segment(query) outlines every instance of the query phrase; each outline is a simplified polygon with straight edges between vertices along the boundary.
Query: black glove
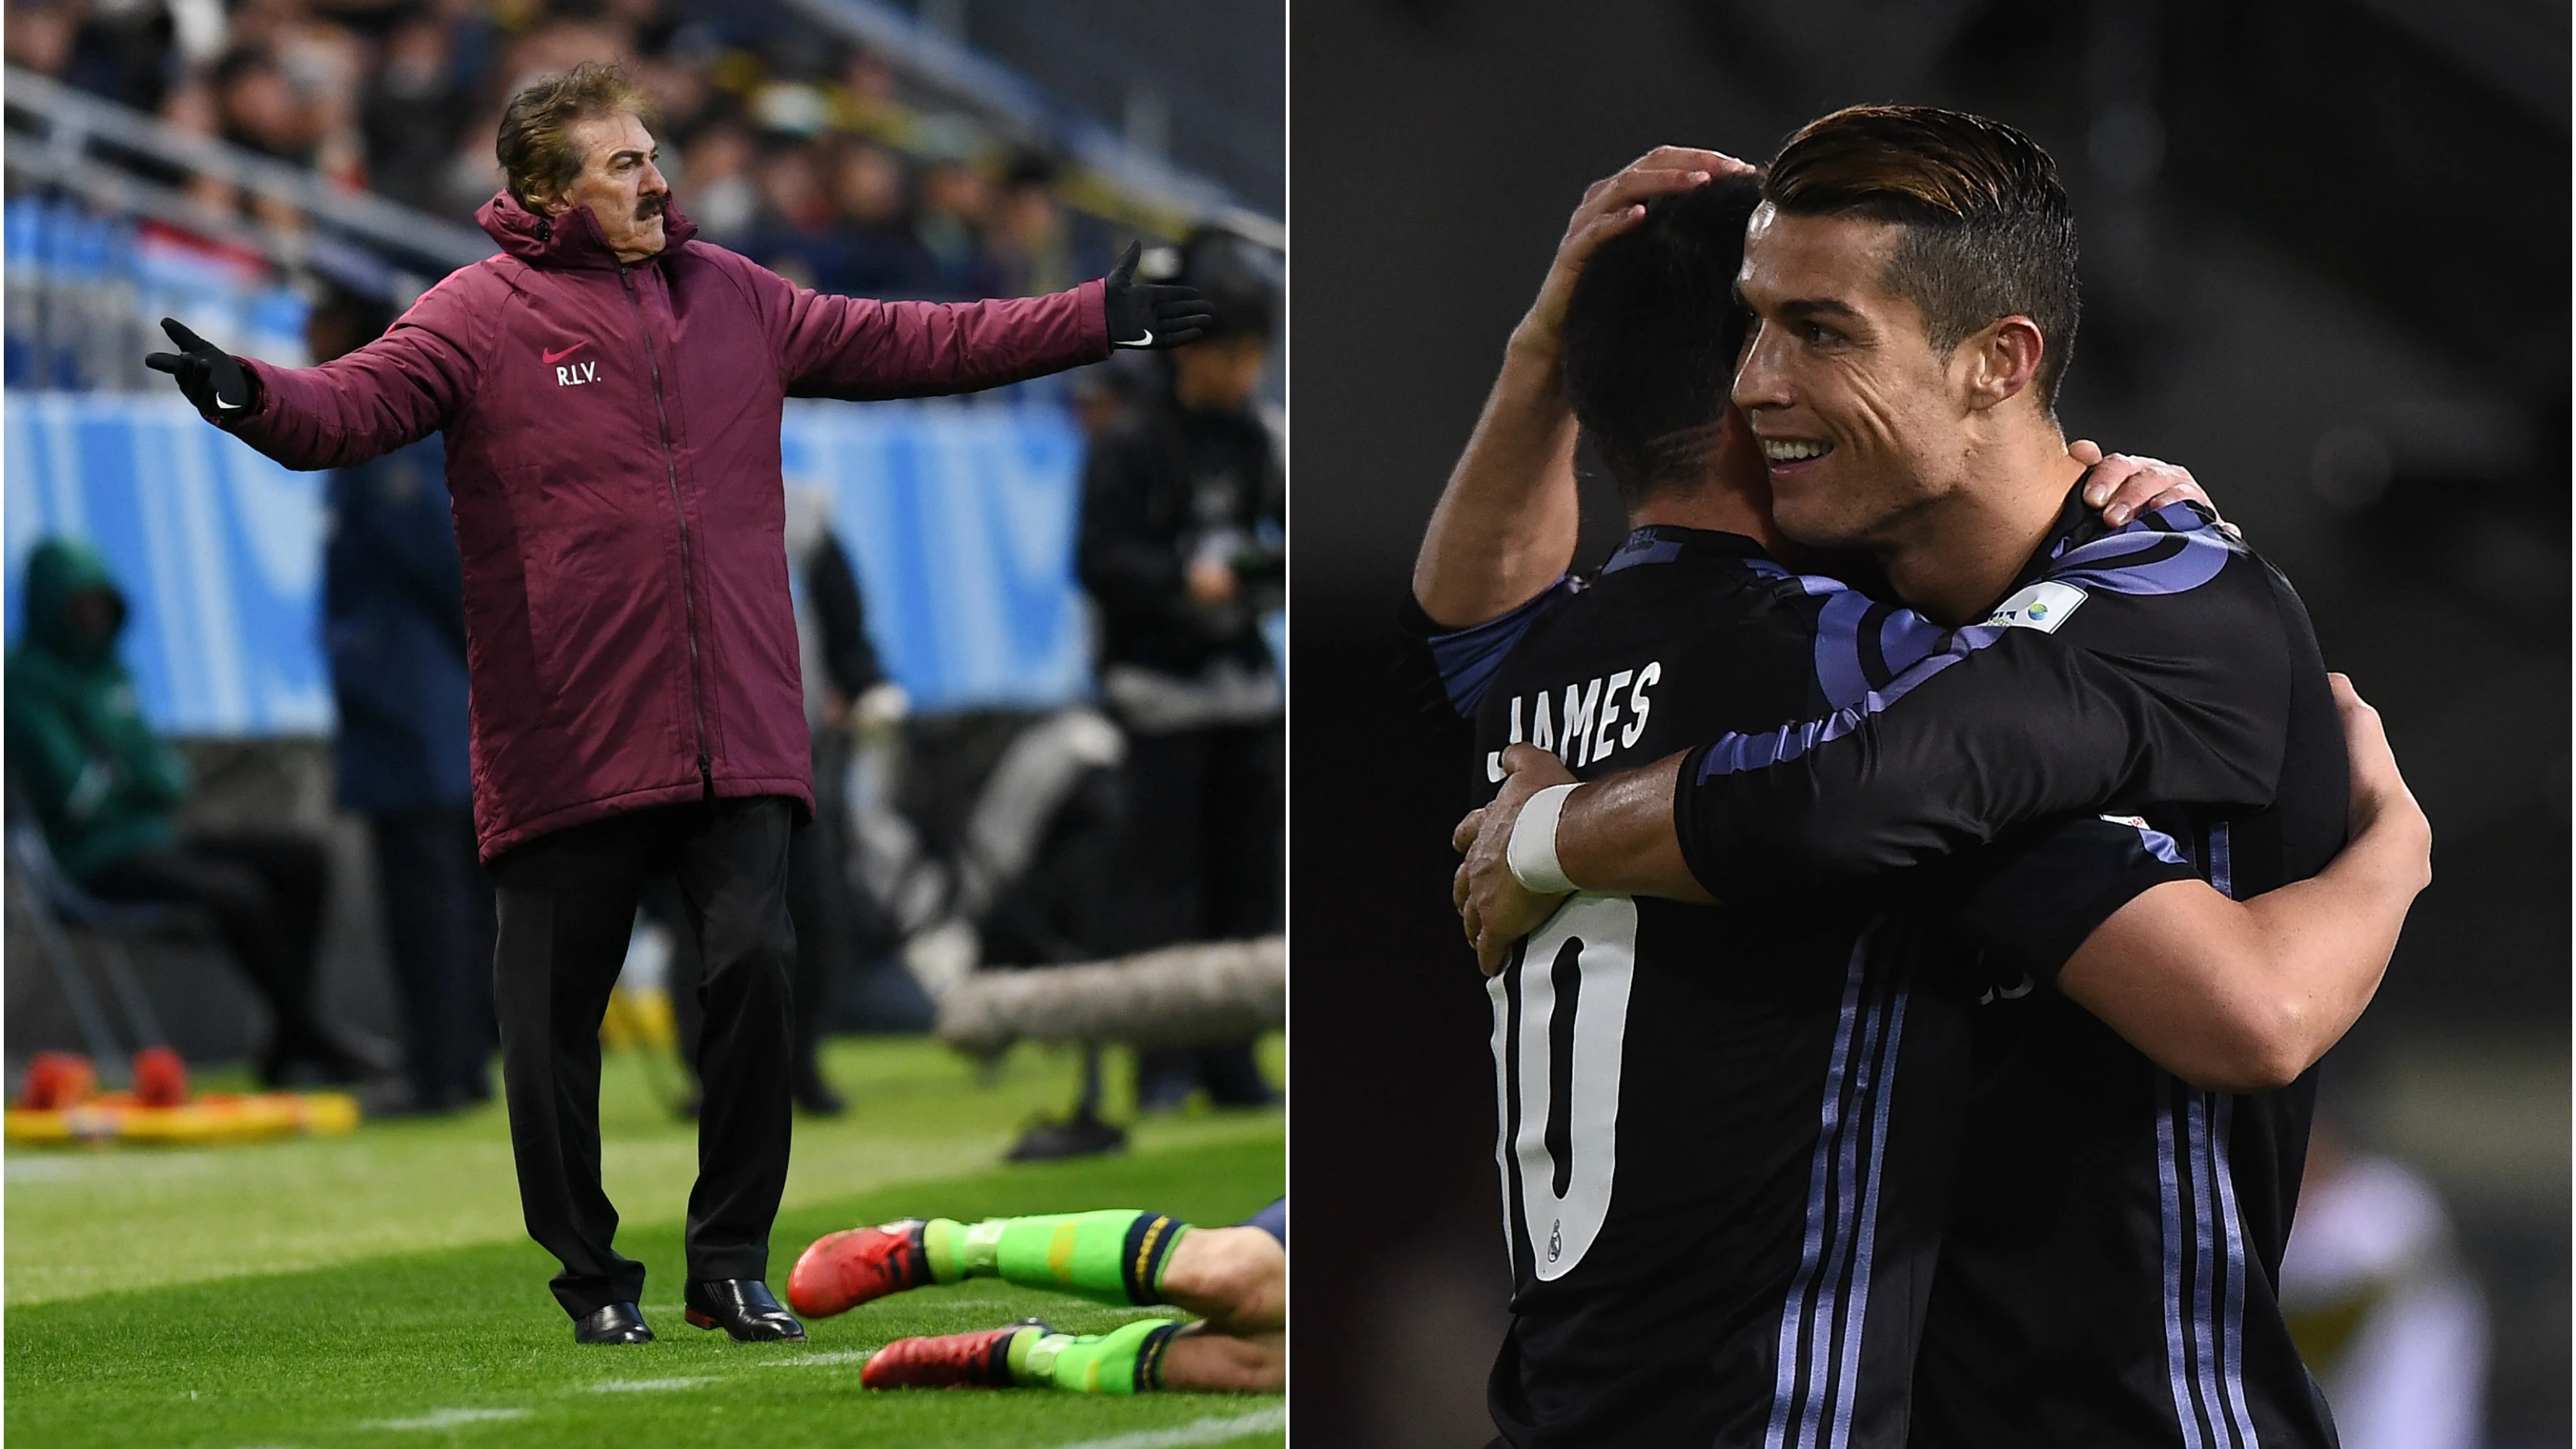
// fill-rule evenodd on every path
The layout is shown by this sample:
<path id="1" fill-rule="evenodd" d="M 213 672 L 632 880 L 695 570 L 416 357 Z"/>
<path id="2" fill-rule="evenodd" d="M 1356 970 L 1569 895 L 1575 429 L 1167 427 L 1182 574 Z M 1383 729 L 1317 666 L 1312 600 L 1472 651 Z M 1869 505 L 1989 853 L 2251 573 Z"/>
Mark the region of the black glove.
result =
<path id="1" fill-rule="evenodd" d="M 183 350 L 178 353 L 151 353 L 144 359 L 146 367 L 174 375 L 180 390 L 201 413 L 235 412 L 249 408 L 255 399 L 255 386 L 251 375 L 236 358 L 218 350 L 174 319 L 165 317 L 160 324 L 173 343 Z"/>
<path id="2" fill-rule="evenodd" d="M 1171 349 L 1200 339 L 1215 320 L 1211 306 L 1196 288 L 1174 285 L 1139 284 L 1134 280 L 1142 243 L 1133 241 L 1104 281 L 1109 336 L 1114 348 Z"/>

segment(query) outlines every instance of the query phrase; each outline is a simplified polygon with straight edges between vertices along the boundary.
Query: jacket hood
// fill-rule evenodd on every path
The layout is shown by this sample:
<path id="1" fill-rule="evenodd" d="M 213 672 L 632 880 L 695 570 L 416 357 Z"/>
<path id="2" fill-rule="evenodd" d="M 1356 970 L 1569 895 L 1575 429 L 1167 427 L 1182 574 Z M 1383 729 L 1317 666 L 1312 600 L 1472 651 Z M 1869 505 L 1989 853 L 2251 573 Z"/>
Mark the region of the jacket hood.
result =
<path id="1" fill-rule="evenodd" d="M 476 212 L 476 220 L 507 254 L 536 266 L 556 268 L 611 268 L 618 264 L 590 207 L 576 205 L 561 216 L 549 219 L 529 210 L 505 187 Z M 667 256 L 694 237 L 698 228 L 679 209 L 674 201 L 666 201 L 664 214 L 666 243 L 662 255 Z"/>
<path id="2" fill-rule="evenodd" d="M 27 621 L 25 639 L 62 659 L 85 664 L 97 664 L 113 655 L 115 635 L 103 640 L 75 637 L 66 616 L 66 603 L 73 594 L 91 588 L 104 589 L 117 597 L 122 615 L 125 600 L 103 558 L 88 544 L 72 539 L 50 538 L 37 545 L 30 557 L 24 578 L 22 607 Z"/>

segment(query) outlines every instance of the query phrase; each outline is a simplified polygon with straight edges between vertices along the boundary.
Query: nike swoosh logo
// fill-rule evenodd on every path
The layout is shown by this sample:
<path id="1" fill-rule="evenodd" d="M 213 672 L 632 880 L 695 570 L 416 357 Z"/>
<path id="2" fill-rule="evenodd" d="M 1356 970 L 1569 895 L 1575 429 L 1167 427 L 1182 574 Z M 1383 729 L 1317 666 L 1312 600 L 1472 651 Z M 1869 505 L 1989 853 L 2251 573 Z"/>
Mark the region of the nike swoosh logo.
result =
<path id="1" fill-rule="evenodd" d="M 1113 345 L 1132 348 L 1150 347 L 1154 339 L 1155 334 L 1149 329 L 1145 329 L 1141 338 L 1132 340 L 1119 340 L 1113 339 Z"/>
<path id="2" fill-rule="evenodd" d="M 543 351 L 541 355 L 544 365 L 553 365 L 580 348 L 587 345 L 587 341 L 580 341 L 558 351 Z"/>

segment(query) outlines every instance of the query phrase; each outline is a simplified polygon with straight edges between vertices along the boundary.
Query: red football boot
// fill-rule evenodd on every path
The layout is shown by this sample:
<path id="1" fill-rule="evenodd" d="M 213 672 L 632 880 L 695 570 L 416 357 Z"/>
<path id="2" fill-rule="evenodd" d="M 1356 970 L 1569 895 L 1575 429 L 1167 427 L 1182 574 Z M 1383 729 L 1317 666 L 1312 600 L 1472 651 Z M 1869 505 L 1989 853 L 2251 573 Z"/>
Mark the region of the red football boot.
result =
<path id="1" fill-rule="evenodd" d="M 1025 1319 L 994 1330 L 896 1340 L 871 1355 L 862 1369 L 862 1386 L 871 1389 L 927 1388 L 1005 1388 L 1013 1386 L 1008 1355 L 1013 1338 L 1024 1329 L 1035 1328 L 1043 1335 L 1054 1331 L 1041 1320 Z"/>
<path id="2" fill-rule="evenodd" d="M 832 1233 L 812 1243 L 799 1258 L 790 1276 L 788 1299 L 796 1314 L 811 1318 L 832 1316 L 887 1295 L 929 1285 L 934 1281 L 923 1244 L 924 1220 L 909 1219 L 879 1227 L 865 1227 Z"/>

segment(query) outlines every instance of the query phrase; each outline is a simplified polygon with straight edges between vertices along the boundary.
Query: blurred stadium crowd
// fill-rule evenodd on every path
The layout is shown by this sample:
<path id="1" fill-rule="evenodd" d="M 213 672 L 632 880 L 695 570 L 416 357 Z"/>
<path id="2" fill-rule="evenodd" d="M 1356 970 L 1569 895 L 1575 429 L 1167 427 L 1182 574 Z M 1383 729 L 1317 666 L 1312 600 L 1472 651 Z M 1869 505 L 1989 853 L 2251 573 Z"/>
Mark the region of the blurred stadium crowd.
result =
<path id="1" fill-rule="evenodd" d="M 818 290 L 941 301 L 1043 293 L 1101 274 L 1130 236 L 1148 238 L 1147 273 L 1189 280 L 1218 302 L 1216 334 L 1179 354 L 1135 354 L 991 401 L 901 409 L 882 426 L 831 423 L 816 403 L 790 418 L 788 534 L 822 819 L 795 838 L 800 1104 L 838 1109 L 814 1050 L 826 1030 L 927 1030 L 938 998 L 977 966 L 1041 964 L 1277 932 L 1281 910 L 1279 625 L 1284 479 L 1277 409 L 1280 255 L 1085 164 L 1064 139 L 921 79 L 795 8 L 679 1 L 63 0 L 9 5 L 8 366 L 11 452 L 48 461 L 11 479 L 11 928 L 68 926 L 11 961 L 13 1081 L 33 1045 L 98 1043 L 117 1000 L 135 1045 L 166 1033 L 199 1056 L 246 1050 L 239 1000 L 155 966 L 162 937 L 227 956 L 266 1007 L 255 1075 L 274 1084 L 359 1081 L 379 1108 L 443 1111 L 489 1096 L 491 887 L 471 856 L 457 568 L 437 437 L 323 481 L 318 578 L 272 618 L 242 617 L 242 649 L 272 674 L 317 643 L 327 681 L 228 713 L 189 702 L 187 592 L 146 562 L 169 482 L 214 481 L 223 507 L 264 508 L 258 463 L 200 427 L 163 436 L 166 381 L 140 367 L 161 315 L 201 318 L 218 345 L 290 365 L 329 360 L 379 334 L 442 266 L 490 250 L 468 219 L 502 184 L 491 142 L 504 99 L 534 75 L 614 59 L 652 95 L 664 171 L 700 234 Z M 649 894 L 608 1036 L 688 1063 L 695 1024 L 681 902 Z M 1275 1101 L 1247 1043 L 1146 1054 L 1139 1090 L 1147 1103 Z M 925 480 L 1026 514 L 890 539 L 853 536 L 854 519 Z M 994 570 L 1020 645 L 1000 680 L 956 619 L 960 587 Z M 1072 1123 L 1025 1144 L 1037 1155 L 1105 1149 L 1096 1053 Z M 92 991 L 74 936 L 106 942 L 107 992 Z M 687 1079 L 656 1067 L 673 1108 L 692 1107 Z"/>
<path id="2" fill-rule="evenodd" d="M 706 236 L 822 290 L 947 299 L 1038 294 L 1103 271 L 1111 251 L 1107 224 L 1075 225 L 1059 198 L 1065 164 L 1041 144 L 1011 148 L 968 112 L 930 108 L 875 54 L 769 9 L 669 0 L 513 0 L 498 4 L 259 0 L 227 10 L 218 0 L 65 0 L 8 7 L 8 63 L 160 118 L 179 133 L 212 137 L 432 214 L 464 222 L 501 183 L 490 143 L 503 101 L 525 78 L 587 60 L 619 60 L 644 85 L 658 109 L 664 168 Z M 241 207 L 272 226 L 293 229 L 302 219 L 274 200 L 237 196 L 217 178 L 184 178 L 193 199 L 217 214 Z"/>

